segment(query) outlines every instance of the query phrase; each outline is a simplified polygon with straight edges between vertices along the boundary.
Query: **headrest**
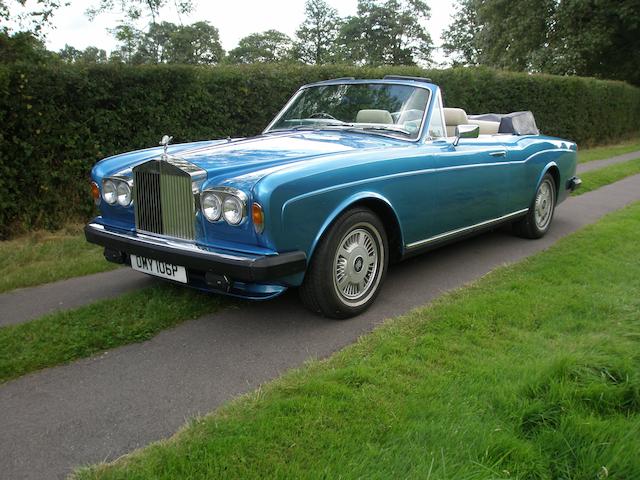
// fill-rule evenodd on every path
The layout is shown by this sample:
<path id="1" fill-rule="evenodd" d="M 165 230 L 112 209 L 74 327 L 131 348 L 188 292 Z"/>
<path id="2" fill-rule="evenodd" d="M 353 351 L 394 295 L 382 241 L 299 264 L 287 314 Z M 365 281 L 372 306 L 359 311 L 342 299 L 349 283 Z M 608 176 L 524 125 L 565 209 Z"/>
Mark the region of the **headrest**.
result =
<path id="1" fill-rule="evenodd" d="M 385 110 L 373 109 L 365 109 L 358 112 L 356 118 L 356 123 L 368 123 L 389 124 L 393 124 L 394 122 L 392 117 L 389 111 Z"/>
<path id="2" fill-rule="evenodd" d="M 457 108 L 444 108 L 445 122 L 447 126 L 454 126 L 468 124 L 467 114 L 463 109 Z"/>

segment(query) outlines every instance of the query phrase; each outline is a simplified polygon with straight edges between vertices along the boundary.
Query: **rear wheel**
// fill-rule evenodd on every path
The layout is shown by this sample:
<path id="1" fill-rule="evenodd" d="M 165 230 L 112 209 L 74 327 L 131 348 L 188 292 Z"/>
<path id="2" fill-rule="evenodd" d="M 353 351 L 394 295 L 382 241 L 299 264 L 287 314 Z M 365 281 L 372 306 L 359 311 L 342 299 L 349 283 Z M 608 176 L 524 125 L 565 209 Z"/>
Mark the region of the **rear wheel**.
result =
<path id="1" fill-rule="evenodd" d="M 556 203 L 556 187 L 554 177 L 548 172 L 543 178 L 538 187 L 536 194 L 527 214 L 527 215 L 513 224 L 515 233 L 523 237 L 533 239 L 540 238 L 546 234 L 550 227 L 554 214 Z"/>
<path id="2" fill-rule="evenodd" d="M 306 307 L 313 311 L 332 318 L 342 319 L 351 317 L 363 312 L 373 303 L 382 285 L 388 264 L 388 242 L 383 224 L 373 212 L 365 208 L 354 208 L 340 215 L 322 239 L 313 257 L 300 290 L 301 298 Z"/>

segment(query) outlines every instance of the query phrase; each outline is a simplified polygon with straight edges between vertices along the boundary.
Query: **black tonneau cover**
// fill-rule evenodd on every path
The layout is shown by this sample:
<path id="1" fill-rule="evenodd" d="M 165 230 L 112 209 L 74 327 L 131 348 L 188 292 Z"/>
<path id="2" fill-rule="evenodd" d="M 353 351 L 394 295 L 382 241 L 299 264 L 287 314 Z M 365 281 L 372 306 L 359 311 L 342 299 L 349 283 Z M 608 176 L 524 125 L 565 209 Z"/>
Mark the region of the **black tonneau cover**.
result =
<path id="1" fill-rule="evenodd" d="M 523 111 L 506 114 L 493 114 L 471 115 L 467 117 L 472 120 L 476 120 L 498 122 L 500 123 L 498 133 L 505 133 L 519 135 L 537 135 L 540 133 L 538 129 L 533 115 L 531 111 Z"/>

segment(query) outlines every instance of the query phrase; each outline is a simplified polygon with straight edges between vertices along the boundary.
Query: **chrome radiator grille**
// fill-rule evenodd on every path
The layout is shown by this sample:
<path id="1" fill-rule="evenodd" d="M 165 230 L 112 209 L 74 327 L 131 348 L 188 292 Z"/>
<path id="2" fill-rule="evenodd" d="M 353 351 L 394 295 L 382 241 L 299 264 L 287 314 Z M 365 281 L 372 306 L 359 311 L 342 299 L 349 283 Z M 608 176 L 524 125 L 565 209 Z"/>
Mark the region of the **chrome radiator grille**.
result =
<path id="1" fill-rule="evenodd" d="M 134 197 L 136 229 L 142 232 L 153 233 L 182 239 L 195 240 L 195 202 L 192 187 L 192 182 L 190 174 L 167 162 L 154 160 L 135 167 L 133 171 L 134 177 Z"/>

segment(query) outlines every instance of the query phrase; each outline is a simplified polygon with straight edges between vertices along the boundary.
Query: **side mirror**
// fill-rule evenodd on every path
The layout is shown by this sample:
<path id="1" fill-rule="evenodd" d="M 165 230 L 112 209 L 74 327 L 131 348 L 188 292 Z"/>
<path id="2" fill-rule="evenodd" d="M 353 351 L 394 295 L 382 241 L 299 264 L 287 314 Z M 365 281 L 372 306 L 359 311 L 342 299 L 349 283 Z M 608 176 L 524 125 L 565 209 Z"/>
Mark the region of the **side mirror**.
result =
<path id="1" fill-rule="evenodd" d="M 478 138 L 479 136 L 480 129 L 479 125 L 465 124 L 462 125 L 458 125 L 455 130 L 455 139 L 452 146 L 457 146 L 460 140 L 464 138 Z"/>

